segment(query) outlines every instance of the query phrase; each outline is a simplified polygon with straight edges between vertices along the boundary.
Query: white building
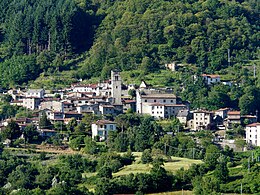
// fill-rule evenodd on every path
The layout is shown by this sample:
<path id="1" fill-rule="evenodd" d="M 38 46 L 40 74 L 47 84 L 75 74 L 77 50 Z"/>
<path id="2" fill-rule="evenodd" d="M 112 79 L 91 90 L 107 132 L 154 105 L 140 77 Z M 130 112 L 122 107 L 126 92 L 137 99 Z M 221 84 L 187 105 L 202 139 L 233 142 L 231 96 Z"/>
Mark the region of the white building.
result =
<path id="1" fill-rule="evenodd" d="M 25 93 L 26 97 L 31 97 L 40 98 L 40 99 L 44 97 L 44 93 L 45 93 L 44 89 L 30 89 Z"/>
<path id="2" fill-rule="evenodd" d="M 202 76 L 207 85 L 209 85 L 220 82 L 220 75 L 216 75 L 206 74 L 202 74 Z"/>
<path id="3" fill-rule="evenodd" d="M 76 84 L 72 84 L 71 87 L 73 92 L 96 92 L 94 93 L 99 94 L 99 88 L 97 84 L 82 84 L 78 83 Z"/>
<path id="4" fill-rule="evenodd" d="M 255 123 L 247 125 L 245 130 L 246 132 L 246 142 L 255 146 L 260 146 L 260 123 Z"/>
<path id="5" fill-rule="evenodd" d="M 108 135 L 109 131 L 115 131 L 116 129 L 116 123 L 111 121 L 105 120 L 99 120 L 95 123 L 93 123 L 91 127 L 92 131 L 92 136 L 93 140 L 96 136 L 99 136 L 100 140 L 101 141 L 106 140 Z"/>
<path id="6" fill-rule="evenodd" d="M 223 119 L 227 118 L 228 114 L 227 116 L 229 110 L 231 109 L 227 108 L 222 108 L 220 109 L 215 111 L 215 116 L 219 116 Z"/>

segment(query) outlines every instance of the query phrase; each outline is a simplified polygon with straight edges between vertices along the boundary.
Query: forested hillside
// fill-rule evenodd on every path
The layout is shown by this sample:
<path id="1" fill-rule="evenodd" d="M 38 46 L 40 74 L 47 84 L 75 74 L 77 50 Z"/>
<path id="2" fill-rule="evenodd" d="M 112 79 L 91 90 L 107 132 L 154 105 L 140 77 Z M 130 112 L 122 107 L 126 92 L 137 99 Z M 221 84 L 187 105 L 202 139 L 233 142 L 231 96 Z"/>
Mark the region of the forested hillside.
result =
<path id="1" fill-rule="evenodd" d="M 120 0 L 116 1 L 98 0 L 25 0 L 21 1 L 13 0 L 1 0 L 0 5 L 0 59 L 1 85 L 7 88 L 11 85 L 22 84 L 36 78 L 42 72 L 50 72 L 71 69 L 79 63 L 67 66 L 64 61 L 75 58 L 81 54 L 85 54 L 79 70 L 73 77 L 88 78 L 95 76 L 106 77 L 112 68 L 124 70 L 142 69 L 140 70 L 154 71 L 162 65 L 176 60 L 185 63 L 195 64 L 199 71 L 213 72 L 227 66 L 227 50 L 230 49 L 232 63 L 256 59 L 259 45 L 259 3 L 255 0 L 240 0 L 232 1 L 210 0 L 203 1 L 191 0 L 186 1 L 182 0 L 167 1 L 163 0 Z"/>
<path id="2" fill-rule="evenodd" d="M 49 68 L 58 70 L 62 69 L 63 61 L 69 58 L 72 58 L 79 54 L 88 50 L 92 44 L 93 30 L 93 26 L 95 22 L 93 15 L 88 12 L 89 7 L 83 5 L 71 0 L 50 0 L 46 1 L 40 0 L 27 0 L 21 1 L 11 0 L 2 0 L 0 3 L 0 21 L 1 25 L 0 38 L 1 43 L 0 52 L 0 70 L 2 74 L 1 83 L 4 87 L 10 84 L 21 84 L 37 77 L 40 72 L 47 71 Z"/>
<path id="3" fill-rule="evenodd" d="M 89 53 L 90 55 L 85 64 L 88 78 L 93 74 L 99 74 L 102 69 L 105 77 L 111 68 L 118 68 L 122 70 L 137 69 L 147 69 L 151 72 L 160 65 L 176 60 L 182 62 L 196 64 L 202 70 L 207 70 L 207 72 L 212 72 L 227 66 L 227 50 L 230 49 L 232 63 L 243 61 L 241 60 L 255 59 L 257 47 L 259 46 L 259 3 L 255 0 L 224 1 L 214 0 L 201 1 L 193 0 L 186 1 L 182 0 L 167 1 L 163 0 L 127 0 L 123 1 L 117 1 L 110 7 L 98 8 L 107 14 L 97 31 L 95 42 Z"/>

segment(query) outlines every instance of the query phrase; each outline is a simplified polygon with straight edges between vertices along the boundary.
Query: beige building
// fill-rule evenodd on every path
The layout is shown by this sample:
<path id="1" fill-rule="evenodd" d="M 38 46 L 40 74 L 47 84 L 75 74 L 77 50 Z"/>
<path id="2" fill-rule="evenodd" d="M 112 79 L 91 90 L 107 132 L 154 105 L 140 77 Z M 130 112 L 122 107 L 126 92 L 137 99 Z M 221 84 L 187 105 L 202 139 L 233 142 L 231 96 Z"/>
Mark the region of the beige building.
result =
<path id="1" fill-rule="evenodd" d="M 156 118 L 169 118 L 173 116 L 177 116 L 177 115 L 180 110 L 184 110 L 188 109 L 186 105 L 182 104 L 177 104 L 177 98 L 174 94 L 166 93 L 160 93 L 140 94 L 143 92 L 137 91 L 136 102 L 136 112 L 142 114 L 148 114 Z"/>
<path id="2" fill-rule="evenodd" d="M 54 111 L 63 112 L 64 110 L 63 103 L 59 101 L 44 101 L 46 102 L 41 102 L 40 106 L 39 104 L 39 109 L 43 110 L 45 109 L 49 109 Z"/>
<path id="3" fill-rule="evenodd" d="M 40 98 L 36 97 L 26 97 L 28 98 L 24 98 L 23 101 L 22 106 L 28 108 L 26 109 L 34 110 L 38 109 L 40 104 Z"/>
<path id="4" fill-rule="evenodd" d="M 113 100 L 113 104 L 122 105 L 122 101 L 121 97 L 122 93 L 122 82 L 121 78 L 120 73 L 119 71 L 111 71 L 111 87 L 112 89 L 111 93 Z"/>
<path id="5" fill-rule="evenodd" d="M 193 130 L 199 130 L 208 129 L 212 122 L 213 118 L 213 112 L 208 111 L 204 110 L 195 110 L 197 111 L 193 111 L 193 124 L 191 128 Z"/>

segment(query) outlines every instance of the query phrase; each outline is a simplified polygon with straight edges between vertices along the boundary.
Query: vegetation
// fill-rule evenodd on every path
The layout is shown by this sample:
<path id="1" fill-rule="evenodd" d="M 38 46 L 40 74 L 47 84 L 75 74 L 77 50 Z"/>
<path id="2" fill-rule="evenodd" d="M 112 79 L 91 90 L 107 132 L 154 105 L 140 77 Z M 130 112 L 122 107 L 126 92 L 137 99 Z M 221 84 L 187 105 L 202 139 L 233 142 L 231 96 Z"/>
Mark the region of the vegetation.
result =
<path id="1" fill-rule="evenodd" d="M 138 84 L 143 79 L 156 86 L 172 88 L 176 95 L 189 102 L 192 109 L 201 108 L 212 110 L 227 107 L 241 110 L 241 114 L 255 114 L 260 108 L 259 29 L 259 4 L 257 0 L 235 0 L 231 1 L 209 0 L 202 1 L 164 0 L 122 0 L 118 1 L 96 0 L 25 0 L 21 1 L 9 0 L 0 0 L 0 86 L 5 89 L 21 85 L 25 87 L 60 88 L 82 79 L 86 82 L 96 81 L 108 78 L 112 69 L 121 69 L 124 82 Z M 32 124 L 21 131 L 18 125 L 12 120 L 1 130 L 0 141 L 10 140 L 10 146 L 21 148 L 6 149 L 0 144 L 0 194 L 93 194 L 102 195 L 132 193 L 141 194 L 167 191 L 192 190 L 194 194 L 241 193 L 241 183 L 243 193 L 259 194 L 259 171 L 260 148 L 255 148 L 252 153 L 236 153 L 230 148 L 221 149 L 212 143 L 210 132 L 188 133 L 182 132 L 183 128 L 179 121 L 174 118 L 164 121 L 155 121 L 153 117 L 129 113 L 114 118 L 118 125 L 117 131 L 111 132 L 106 142 L 101 142 L 97 139 L 93 140 L 90 136 L 90 124 L 101 117 L 86 114 L 80 123 L 74 118 L 66 125 L 59 123 L 51 124 L 46 115 L 42 115 L 38 126 L 43 129 L 54 129 L 58 131 L 56 135 L 47 139 L 41 138 Z M 0 120 L 15 117 L 32 117 L 33 113 L 26 109 L 10 105 L 12 96 L 2 95 L 0 105 Z M 37 142 L 53 147 L 70 146 L 72 155 L 54 155 L 47 153 L 35 153 L 34 147 Z M 201 77 L 201 73 L 220 74 L 222 79 L 232 80 L 232 86 L 222 84 L 206 85 Z M 226 135 L 232 138 L 237 137 L 235 143 L 242 148 L 246 145 L 242 139 L 244 132 L 239 125 Z M 163 65 L 172 62 L 181 64 L 176 72 L 166 71 Z M 128 92 L 134 99 L 137 91 L 133 90 Z M 255 64 L 256 76 L 252 71 Z M 230 63 L 227 55 L 230 51 Z M 245 120 L 242 125 L 249 123 Z"/>

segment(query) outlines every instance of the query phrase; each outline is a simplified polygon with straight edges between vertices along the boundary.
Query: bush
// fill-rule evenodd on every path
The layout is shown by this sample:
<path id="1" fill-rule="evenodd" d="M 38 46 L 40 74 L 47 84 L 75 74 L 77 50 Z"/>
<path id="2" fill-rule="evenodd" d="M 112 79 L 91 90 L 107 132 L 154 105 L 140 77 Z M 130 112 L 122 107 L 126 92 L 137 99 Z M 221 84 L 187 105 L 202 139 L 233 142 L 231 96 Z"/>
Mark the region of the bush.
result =
<path id="1" fill-rule="evenodd" d="M 151 163 L 153 161 L 151 153 L 151 150 L 149 149 L 145 149 L 142 154 L 141 159 L 142 163 L 145 164 Z"/>

